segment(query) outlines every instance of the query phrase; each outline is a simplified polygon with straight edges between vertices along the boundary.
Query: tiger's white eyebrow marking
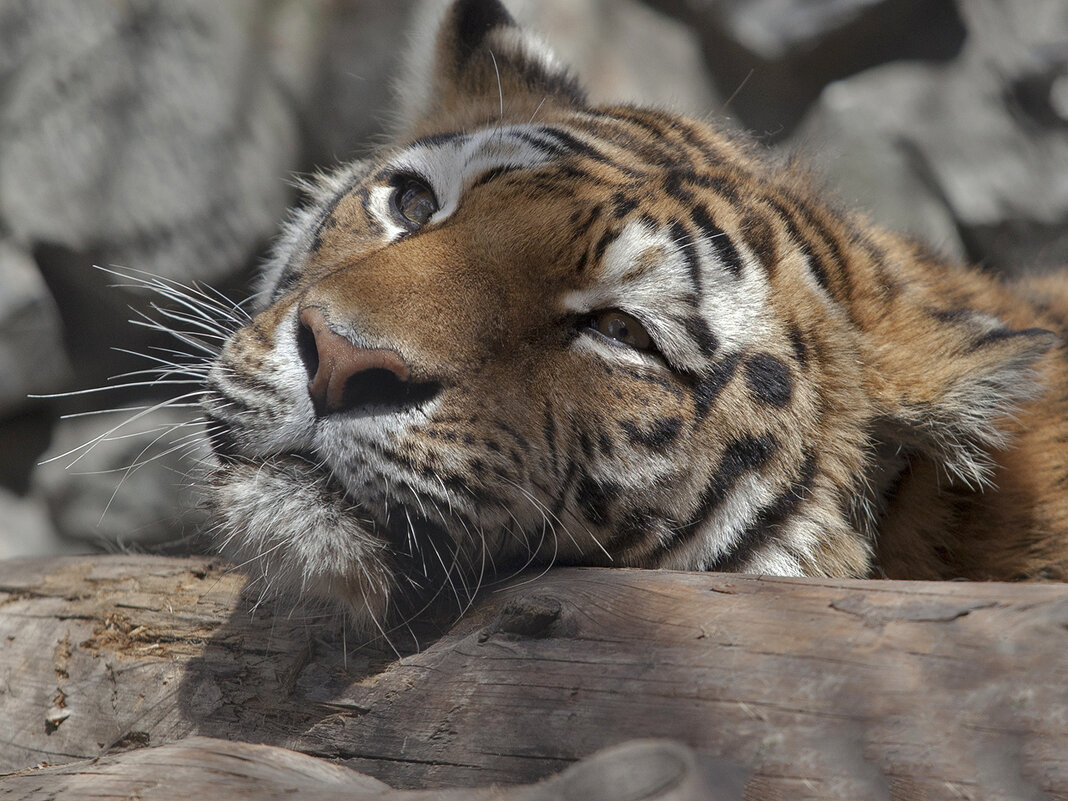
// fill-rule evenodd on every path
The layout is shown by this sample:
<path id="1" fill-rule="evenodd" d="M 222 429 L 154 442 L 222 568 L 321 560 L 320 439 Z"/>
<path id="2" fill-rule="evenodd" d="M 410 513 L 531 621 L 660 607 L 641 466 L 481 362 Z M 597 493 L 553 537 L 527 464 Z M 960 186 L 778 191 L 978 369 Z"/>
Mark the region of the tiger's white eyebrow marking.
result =
<path id="1" fill-rule="evenodd" d="M 549 130 L 540 125 L 511 125 L 441 138 L 440 141 L 417 142 L 391 160 L 387 167 L 400 172 L 410 172 L 427 180 L 440 205 L 430 221 L 439 223 L 455 212 L 465 192 L 482 176 L 492 171 L 530 168 L 543 165 L 559 157 L 560 149 L 538 138 Z M 380 203 L 375 203 L 376 214 L 388 214 L 388 210 Z M 397 225 L 380 219 L 389 231 Z"/>

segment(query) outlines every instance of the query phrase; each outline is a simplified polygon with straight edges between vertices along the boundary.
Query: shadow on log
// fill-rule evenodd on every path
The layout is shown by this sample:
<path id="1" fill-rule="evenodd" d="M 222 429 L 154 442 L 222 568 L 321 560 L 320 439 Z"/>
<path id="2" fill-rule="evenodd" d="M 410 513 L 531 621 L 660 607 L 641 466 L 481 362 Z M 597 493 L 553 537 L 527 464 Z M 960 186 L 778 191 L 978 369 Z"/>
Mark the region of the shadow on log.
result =
<path id="1" fill-rule="evenodd" d="M 262 609 L 252 618 L 241 598 L 242 580 L 211 560 L 110 557 L 0 563 L 0 721 L 0 772 L 85 759 L 199 735 L 278 746 L 337 761 L 402 790 L 534 783 L 600 750 L 637 738 L 671 738 L 700 755 L 731 764 L 748 777 L 747 798 L 894 799 L 1068 799 L 1068 586 L 793 579 L 612 569 L 562 569 L 485 594 L 474 610 L 418 652 L 398 659 L 381 646 L 348 647 L 337 621 L 309 621 Z M 0 779 L 0 798 L 18 785 L 20 776 Z"/>

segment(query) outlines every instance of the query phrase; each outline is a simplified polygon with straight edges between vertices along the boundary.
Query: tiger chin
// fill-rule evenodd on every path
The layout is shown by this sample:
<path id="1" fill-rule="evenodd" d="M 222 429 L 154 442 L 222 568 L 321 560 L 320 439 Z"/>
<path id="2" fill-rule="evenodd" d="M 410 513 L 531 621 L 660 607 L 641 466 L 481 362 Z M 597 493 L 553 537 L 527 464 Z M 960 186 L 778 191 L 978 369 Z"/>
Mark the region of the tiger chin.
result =
<path id="1" fill-rule="evenodd" d="M 1068 364 L 1061 338 L 1068 330 L 1068 278 L 1061 274 L 1010 285 L 951 262 L 825 202 L 802 170 L 769 163 L 752 145 L 711 125 L 654 109 L 594 105 L 548 49 L 493 0 L 459 0 L 445 10 L 435 37 L 414 57 L 399 99 L 407 120 L 391 145 L 307 184 L 308 202 L 292 213 L 264 270 L 260 306 L 248 324 L 233 332 L 211 369 L 206 404 L 214 453 L 209 492 L 222 549 L 260 578 L 265 591 L 342 602 L 364 633 L 381 632 L 442 598 L 463 607 L 483 583 L 533 564 L 579 564 L 803 576 L 1065 580 L 1068 569 Z"/>

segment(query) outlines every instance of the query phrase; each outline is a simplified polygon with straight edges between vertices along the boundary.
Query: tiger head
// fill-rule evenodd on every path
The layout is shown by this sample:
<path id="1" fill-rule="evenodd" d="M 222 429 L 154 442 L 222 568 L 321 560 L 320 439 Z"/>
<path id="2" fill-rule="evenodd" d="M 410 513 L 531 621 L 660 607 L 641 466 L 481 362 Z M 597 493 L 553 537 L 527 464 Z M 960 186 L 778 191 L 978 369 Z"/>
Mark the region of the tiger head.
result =
<path id="1" fill-rule="evenodd" d="M 1006 410 L 1035 391 L 1032 364 L 1051 344 L 1044 332 L 1008 332 L 994 315 L 955 313 L 923 271 L 953 272 L 913 246 L 816 200 L 807 177 L 790 167 L 769 166 L 750 146 L 712 126 L 656 110 L 592 104 L 553 55 L 493 0 L 461 0 L 447 8 L 433 42 L 415 58 L 401 99 L 408 119 L 393 143 L 308 185 L 308 201 L 293 213 L 264 272 L 260 306 L 248 324 L 233 333 L 211 370 L 207 408 L 214 452 L 210 499 L 224 550 L 259 574 L 265 588 L 343 601 L 368 633 L 440 596 L 465 604 L 483 580 L 537 562 L 845 576 L 868 575 L 887 492 L 914 453 L 940 466 L 943 480 L 981 483 Z"/>

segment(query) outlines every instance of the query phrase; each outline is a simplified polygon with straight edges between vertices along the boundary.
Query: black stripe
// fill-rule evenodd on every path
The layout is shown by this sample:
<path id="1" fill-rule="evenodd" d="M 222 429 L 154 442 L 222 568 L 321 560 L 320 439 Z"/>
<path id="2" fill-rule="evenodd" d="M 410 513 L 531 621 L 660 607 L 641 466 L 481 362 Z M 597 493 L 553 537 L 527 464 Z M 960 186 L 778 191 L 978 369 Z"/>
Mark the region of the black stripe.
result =
<path id="1" fill-rule="evenodd" d="M 830 265 L 822 256 L 818 256 L 820 267 L 828 284 L 826 288 L 835 297 L 840 297 L 847 302 L 846 308 L 854 323 L 852 307 L 848 302 L 852 299 L 853 292 L 847 265 L 836 236 L 822 221 L 816 219 L 811 210 L 803 200 L 791 195 L 787 195 L 793 206 L 796 216 L 804 221 L 830 255 Z M 832 271 L 836 279 L 833 293 L 830 278 Z"/>
<path id="2" fill-rule="evenodd" d="M 602 234 L 595 246 L 592 258 L 594 265 L 600 265 L 605 251 L 609 244 L 619 237 L 619 232 L 611 230 L 605 230 Z"/>
<path id="3" fill-rule="evenodd" d="M 690 176 L 678 167 L 666 170 L 662 180 L 664 194 L 674 198 L 689 206 L 695 202 L 695 196 L 690 190 L 683 187 L 683 182 L 689 179 Z"/>
<path id="4" fill-rule="evenodd" d="M 744 366 L 746 381 L 751 392 L 759 401 L 781 408 L 788 404 L 792 395 L 792 379 L 788 366 L 779 358 L 769 353 L 757 353 L 747 358 Z"/>
<path id="5" fill-rule="evenodd" d="M 741 275 L 742 269 L 742 260 L 734 244 L 726 233 L 714 223 L 706 207 L 698 205 L 692 208 L 690 213 L 694 223 L 708 241 L 710 247 L 719 254 L 728 270 L 736 277 Z"/>
<path id="6" fill-rule="evenodd" d="M 273 300 L 277 300 L 296 284 L 300 278 L 302 273 L 295 265 L 290 264 L 285 267 L 276 284 L 273 296 Z"/>
<path id="7" fill-rule="evenodd" d="M 693 389 L 695 406 L 695 413 L 698 420 L 703 419 L 716 399 L 733 377 L 741 360 L 741 353 L 736 353 L 728 355 L 710 369 L 710 372 L 700 377 L 696 382 Z"/>
<path id="8" fill-rule="evenodd" d="M 833 297 L 828 273 L 821 257 L 814 253 L 807 238 L 802 236 L 795 222 L 792 211 L 776 199 L 768 197 L 762 199 L 780 214 L 788 234 L 795 243 L 805 257 L 810 270 L 818 285 L 826 292 Z"/>
<path id="9" fill-rule="evenodd" d="M 792 324 L 788 334 L 795 357 L 801 367 L 806 367 L 809 359 L 809 349 L 806 343 L 802 332 L 797 324 Z"/>
<path id="10" fill-rule="evenodd" d="M 578 436 L 580 448 L 583 454 L 588 460 L 594 458 L 594 450 L 593 443 L 589 435 L 585 429 L 580 429 L 578 432 Z"/>
<path id="11" fill-rule="evenodd" d="M 688 334 L 693 338 L 702 354 L 709 358 L 714 357 L 719 347 L 718 339 L 703 317 L 696 315 L 686 317 L 683 324 Z"/>
<path id="12" fill-rule="evenodd" d="M 713 475 L 702 492 L 695 512 L 684 525 L 675 530 L 674 536 L 657 548 L 661 556 L 680 544 L 691 540 L 712 513 L 726 498 L 741 477 L 762 467 L 775 455 L 779 447 L 778 441 L 770 432 L 758 435 L 745 435 L 727 444 Z"/>
<path id="13" fill-rule="evenodd" d="M 563 491 L 554 505 L 551 511 L 554 518 L 559 519 L 562 514 L 567 503 L 568 489 L 575 485 L 575 480 L 579 470 L 577 460 L 572 456 L 568 461 L 568 465 L 560 485 L 563 489 Z"/>
<path id="14" fill-rule="evenodd" d="M 424 136 L 417 139 L 406 145 L 404 149 L 412 149 L 420 147 L 437 147 L 454 141 L 458 139 L 465 139 L 466 135 L 461 132 L 444 132 Z"/>
<path id="15" fill-rule="evenodd" d="M 681 400 L 683 396 L 683 392 L 678 383 L 670 381 L 652 374 L 647 373 L 624 366 L 619 369 L 622 373 L 631 378 L 645 383 L 654 385 L 669 392 L 676 398 Z"/>
<path id="16" fill-rule="evenodd" d="M 739 191 L 736 181 L 728 174 L 719 174 L 717 175 L 702 176 L 699 182 L 701 186 L 712 190 L 729 202 L 733 206 L 739 206 Z"/>
<path id="17" fill-rule="evenodd" d="M 502 431 L 508 434 L 512 437 L 522 450 L 526 451 L 530 451 L 530 446 L 528 441 L 517 431 L 508 424 L 501 422 L 497 422 L 497 427 Z"/>
<path id="18" fill-rule="evenodd" d="M 609 521 L 611 505 L 622 493 L 623 489 L 620 485 L 610 481 L 595 481 L 584 473 L 579 479 L 576 487 L 575 500 L 583 516 L 594 524 L 603 525 Z"/>
<path id="19" fill-rule="evenodd" d="M 776 233 L 763 210 L 750 209 L 745 214 L 739 226 L 739 232 L 749 249 L 759 261 L 761 265 L 767 274 L 773 275 L 778 264 L 779 258 Z"/>
<path id="20" fill-rule="evenodd" d="M 681 222 L 676 220 L 671 223 L 670 230 L 673 242 L 681 251 L 686 262 L 687 268 L 696 292 L 700 294 L 702 290 L 702 278 L 700 266 L 695 249 L 692 235 Z"/>
<path id="21" fill-rule="evenodd" d="M 606 544 L 606 549 L 613 554 L 624 554 L 629 550 L 636 548 L 648 541 L 656 542 L 659 538 L 656 534 L 656 530 L 659 526 L 662 518 L 650 510 L 634 509 L 626 512 L 620 521 L 613 526 L 614 532 L 611 538 Z"/>
<path id="22" fill-rule="evenodd" d="M 322 240 L 323 230 L 327 223 L 331 218 L 338 205 L 345 196 L 351 191 L 351 187 L 346 187 L 345 189 L 337 193 L 330 201 L 318 214 L 315 225 L 312 244 L 310 249 L 312 253 L 318 252 L 322 246 Z"/>
<path id="23" fill-rule="evenodd" d="M 547 404 L 544 411 L 543 432 L 545 438 L 545 442 L 548 449 L 551 466 L 555 472 L 558 467 L 558 457 L 556 443 L 556 426 L 551 407 Z"/>
<path id="24" fill-rule="evenodd" d="M 709 163 L 721 163 L 724 159 L 723 155 L 714 149 L 712 143 L 704 136 L 706 132 L 695 127 L 685 120 L 679 120 L 674 128 L 681 136 L 686 143 L 701 153 Z"/>
<path id="25" fill-rule="evenodd" d="M 638 445 L 655 450 L 663 450 L 677 438 L 682 426 L 682 420 L 677 417 L 668 417 L 656 421 L 651 429 L 645 430 L 634 423 L 629 421 L 621 421 L 620 425 L 632 445 Z"/>
<path id="26" fill-rule="evenodd" d="M 974 310 L 966 307 L 954 307 L 949 309 L 929 308 L 925 310 L 931 317 L 943 323 L 954 324 L 972 321 L 975 314 Z"/>
<path id="27" fill-rule="evenodd" d="M 635 198 L 626 196 L 621 192 L 616 192 L 612 199 L 614 205 L 613 214 L 616 219 L 624 217 L 632 211 L 639 205 L 639 201 Z"/>
<path id="28" fill-rule="evenodd" d="M 485 172 L 479 176 L 477 180 L 472 183 L 471 190 L 482 186 L 500 177 L 520 169 L 520 167 L 513 165 L 502 165 Z"/>
<path id="29" fill-rule="evenodd" d="M 997 328 L 986 333 L 972 341 L 967 349 L 968 354 L 986 346 L 1022 337 L 1045 337 L 1054 336 L 1052 332 L 1045 329 L 1035 327 L 1026 329 Z"/>
<path id="30" fill-rule="evenodd" d="M 612 167 L 617 170 L 633 177 L 639 177 L 643 173 L 607 156 L 591 145 L 581 140 L 569 133 L 557 128 L 540 128 L 539 132 L 552 137 L 557 141 L 553 149 L 557 155 L 563 155 L 569 153 L 585 157 Z"/>
<path id="31" fill-rule="evenodd" d="M 804 459 L 797 475 L 788 488 L 777 496 L 769 505 L 760 511 L 754 521 L 741 532 L 732 548 L 717 558 L 708 566 L 708 570 L 736 571 L 741 570 L 757 552 L 775 540 L 779 528 L 807 497 L 816 477 L 818 460 L 814 452 L 806 450 Z"/>
<path id="32" fill-rule="evenodd" d="M 537 144 L 548 149 L 556 155 L 573 154 L 583 156 L 602 163 L 612 164 L 614 162 L 594 147 L 563 130 L 545 127 L 537 129 L 539 133 L 552 138 L 553 141 L 547 142 L 524 133 L 517 134 L 519 137 L 528 138 L 533 144 Z"/>

